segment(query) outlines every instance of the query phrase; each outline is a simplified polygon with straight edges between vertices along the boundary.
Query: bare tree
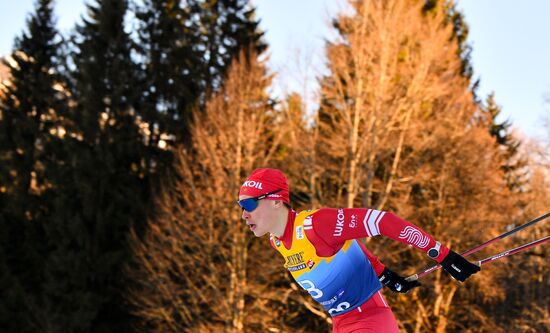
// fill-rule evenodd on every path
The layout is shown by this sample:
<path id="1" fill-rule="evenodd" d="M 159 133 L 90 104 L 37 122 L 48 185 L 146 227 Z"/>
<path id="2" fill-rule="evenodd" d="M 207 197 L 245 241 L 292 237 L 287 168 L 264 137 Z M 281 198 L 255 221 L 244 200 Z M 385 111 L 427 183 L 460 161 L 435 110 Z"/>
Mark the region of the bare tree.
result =
<path id="1" fill-rule="evenodd" d="M 272 107 L 266 92 L 270 80 L 262 63 L 242 57 L 231 69 L 225 88 L 207 103 L 206 114 L 195 114 L 192 150 L 179 150 L 175 176 L 162 187 L 157 204 L 159 214 L 151 219 L 146 231 L 133 236 L 136 263 L 128 269 L 134 280 L 129 298 L 144 331 L 157 332 L 243 332 L 328 332 L 331 319 L 291 279 L 280 267 L 267 242 L 249 237 L 234 202 L 243 177 L 256 167 L 268 165 L 283 168 L 289 176 L 296 205 L 359 205 L 393 211 L 420 226 L 457 251 L 465 250 L 503 232 L 508 225 L 520 223 L 546 207 L 547 189 L 535 173 L 529 194 L 530 205 L 519 214 L 518 198 L 511 196 L 504 180 L 498 146 L 479 119 L 480 108 L 474 101 L 468 79 L 461 74 L 461 61 L 443 3 L 427 11 L 422 1 L 404 0 L 351 1 L 356 13 L 337 19 L 341 40 L 327 45 L 331 74 L 321 81 L 321 107 L 317 114 L 309 118 L 303 100 L 297 95 L 290 95 L 278 109 Z M 423 287 L 405 295 L 388 295 L 403 329 L 409 332 L 504 332 L 506 324 L 520 326 L 523 333 L 533 331 L 547 324 L 548 308 L 544 305 L 548 278 L 543 260 L 547 252 L 538 252 L 527 260 L 515 264 L 495 263 L 460 287 L 440 271 L 426 278 Z M 374 239 L 367 244 L 389 266 L 403 274 L 412 273 L 430 263 L 420 251 L 412 251 L 393 241 Z M 506 301 L 516 301 L 522 294 L 529 295 L 528 303 L 533 307 L 507 307 Z M 500 308 L 524 311 L 523 315 L 504 320 Z M 522 269 L 535 270 L 536 288 L 529 288 L 529 276 L 521 275 Z M 503 241 L 489 249 L 494 253 L 510 245 L 512 241 Z M 511 293 L 515 281 L 522 285 Z M 545 295 L 541 301 L 535 295 Z"/>
<path id="2" fill-rule="evenodd" d="M 514 215 L 514 208 L 504 184 L 495 143 L 484 126 L 475 121 L 479 109 L 472 96 L 469 79 L 462 75 L 458 46 L 443 2 L 427 10 L 423 1 L 399 0 L 395 1 L 351 1 L 355 11 L 351 16 L 339 16 L 337 24 L 342 40 L 330 44 L 327 49 L 331 74 L 322 81 L 322 103 L 319 116 L 320 140 L 318 158 L 324 160 L 325 174 L 334 187 L 332 203 L 351 207 L 359 203 L 363 206 L 393 211 L 418 224 L 453 248 L 460 250 L 479 243 L 490 234 L 495 234 L 507 224 L 506 217 Z M 445 332 L 447 327 L 461 325 L 453 301 L 464 291 L 439 272 L 434 274 L 432 286 L 411 294 L 413 303 L 404 304 L 392 296 L 402 327 L 408 331 L 421 332 L 426 331 Z M 368 243 L 376 252 L 383 247 L 385 261 L 398 267 L 405 262 L 423 262 L 421 253 L 403 252 L 402 245 L 384 241 Z M 496 274 L 485 273 L 470 284 L 488 297 L 497 297 L 504 292 L 500 288 L 488 289 L 481 286 L 496 279 Z"/>
<path id="3" fill-rule="evenodd" d="M 267 254 L 269 245 L 253 240 L 241 220 L 236 200 L 243 177 L 257 167 L 262 166 L 275 158 L 282 135 L 279 118 L 271 106 L 267 91 L 271 78 L 266 73 L 264 64 L 252 57 L 241 56 L 231 68 L 224 89 L 207 102 L 205 114 L 196 114 L 192 131 L 193 151 L 179 150 L 176 171 L 172 180 L 164 185 L 157 201 L 158 215 L 151 220 L 143 237 L 133 236 L 136 264 L 128 269 L 135 282 L 129 297 L 142 326 L 154 332 L 211 332 L 215 331 L 242 332 L 247 327 L 257 327 L 257 331 L 265 331 L 278 320 L 276 312 L 271 312 L 266 304 L 277 300 L 275 294 L 266 290 L 266 274 L 274 274 L 272 266 L 268 264 L 271 253 Z"/>
<path id="4" fill-rule="evenodd" d="M 399 172 L 404 146 L 412 130 L 413 121 L 424 117 L 439 103 L 445 103 L 453 86 L 459 85 L 467 89 L 468 84 L 460 74 L 460 60 L 457 55 L 457 45 L 452 40 L 452 26 L 444 23 L 446 18 L 443 9 L 423 16 L 423 2 L 403 0 L 390 2 L 380 1 L 362 1 L 352 2 L 355 12 L 353 16 L 340 16 L 337 24 L 342 40 L 328 46 L 327 51 L 331 73 L 322 83 L 322 104 L 320 120 L 322 147 L 327 147 L 324 151 L 338 158 L 338 170 L 342 169 L 340 187 L 345 187 L 345 205 L 351 208 L 361 196 L 363 205 L 383 208 L 396 182 L 400 181 Z M 376 184 L 375 173 L 383 158 L 388 161 L 382 183 Z"/>

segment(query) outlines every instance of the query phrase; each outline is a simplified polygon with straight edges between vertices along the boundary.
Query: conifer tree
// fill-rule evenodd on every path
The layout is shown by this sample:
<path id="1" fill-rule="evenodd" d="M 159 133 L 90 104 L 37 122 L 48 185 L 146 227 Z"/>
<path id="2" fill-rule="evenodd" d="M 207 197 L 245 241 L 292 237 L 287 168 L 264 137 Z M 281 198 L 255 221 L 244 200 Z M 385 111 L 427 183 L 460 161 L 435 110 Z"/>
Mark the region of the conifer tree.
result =
<path id="1" fill-rule="evenodd" d="M 72 125 L 64 143 L 67 167 L 63 169 L 63 181 L 60 185 L 61 193 L 56 197 L 54 221 L 48 230 L 53 251 L 47 263 L 46 294 L 48 316 L 57 331 L 72 332 L 124 332 L 128 330 L 130 318 L 122 299 L 124 283 L 122 266 L 129 256 L 126 246 L 126 237 L 130 226 L 141 226 L 145 218 L 149 194 L 148 187 L 149 171 L 144 161 L 144 136 L 140 131 L 140 122 L 135 109 L 138 91 L 133 86 L 137 80 L 137 67 L 131 56 L 132 44 L 129 35 L 125 30 L 124 19 L 127 12 L 127 1 L 99 0 L 87 7 L 89 15 L 77 29 L 76 43 L 72 57 L 75 67 L 71 75 L 74 86 L 71 116 Z"/>
<path id="2" fill-rule="evenodd" d="M 500 122 L 496 119 L 501 113 L 501 107 L 496 102 L 494 92 L 487 97 L 484 104 L 480 105 L 482 113 L 481 117 L 485 118 L 485 123 L 488 128 L 490 134 L 495 140 L 501 152 L 502 158 L 502 163 L 501 167 L 504 173 L 506 183 L 510 190 L 517 193 L 522 191 L 527 181 L 525 168 L 527 164 L 526 160 L 520 156 L 520 148 L 521 144 L 519 140 L 515 138 L 511 130 L 511 122 L 507 120 Z"/>
<path id="3" fill-rule="evenodd" d="M 35 332 L 38 326 L 33 326 L 29 320 L 33 317 L 29 315 L 32 308 L 28 303 L 29 298 L 33 297 L 23 289 L 17 278 L 11 274 L 11 270 L 5 261 L 7 257 L 2 247 L 0 247 L 0 290 L 2 290 L 2 302 L 0 302 L 0 329 L 4 332 Z M 4 221 L 0 220 L 1 225 L 4 226 Z"/>
<path id="4" fill-rule="evenodd" d="M 267 48 L 261 39 L 263 33 L 258 30 L 259 21 L 254 19 L 255 11 L 250 5 L 250 0 L 203 0 L 190 2 L 192 17 L 199 18 L 195 23 L 199 28 L 199 42 L 195 47 L 202 53 L 205 60 L 201 69 L 200 83 L 206 91 L 216 90 L 220 88 L 231 61 L 242 51 L 249 53 L 251 49 L 256 54 L 260 54 Z"/>
<path id="5" fill-rule="evenodd" d="M 228 66 L 242 49 L 246 52 L 250 49 L 259 54 L 265 50 L 266 46 L 261 39 L 262 34 L 254 17 L 255 10 L 250 5 L 248 0 L 229 1 L 225 0 L 191 0 L 184 2 L 168 0 L 148 0 L 138 7 L 137 16 L 140 26 L 139 35 L 140 45 L 139 50 L 144 59 L 143 100 L 142 113 L 151 133 L 149 139 L 152 147 L 163 137 L 163 143 L 171 147 L 181 142 L 190 143 L 189 126 L 191 119 L 191 111 L 197 104 L 203 111 L 205 101 L 212 92 L 220 88 L 224 80 Z"/>
<path id="6" fill-rule="evenodd" d="M 198 69 L 202 67 L 204 60 L 196 46 L 199 39 L 198 32 L 200 28 L 191 20 L 191 13 L 189 5 L 183 6 L 181 1 L 167 0 L 146 0 L 137 9 L 136 16 L 139 22 L 137 51 L 143 57 L 141 82 L 142 98 L 139 108 L 139 112 L 147 129 L 146 145 L 159 164 L 165 163 L 170 164 L 171 151 L 158 149 L 159 144 L 168 149 L 188 138 L 188 128 L 191 111 L 201 93 L 198 76 Z M 154 164 L 151 159 L 148 164 Z"/>
<path id="7" fill-rule="evenodd" d="M 5 257 L 0 259 L 4 271 L 2 282 L 11 281 L 13 286 L 2 285 L 12 291 L 6 294 L 5 303 L 13 305 L 0 310 L 4 314 L 0 319 L 0 327 L 8 325 L 18 331 L 36 331 L 37 326 L 31 326 L 31 314 L 41 305 L 42 282 L 44 275 L 44 263 L 49 251 L 47 229 L 54 206 L 53 199 L 57 195 L 56 174 L 60 156 L 63 118 L 66 113 L 66 103 L 63 79 L 58 72 L 60 37 L 55 27 L 52 0 L 40 0 L 35 2 L 35 10 L 28 20 L 26 30 L 16 39 L 10 61 L 5 63 L 9 68 L 9 77 L 1 95 L 0 112 L 0 254 Z"/>
<path id="8" fill-rule="evenodd" d="M 461 69 L 461 74 L 470 80 L 473 75 L 473 67 L 471 61 L 471 56 L 472 48 L 468 43 L 469 27 L 462 12 L 458 10 L 456 4 L 452 1 L 446 1 L 446 10 L 448 19 L 453 27 L 453 38 L 456 42 L 458 46 L 457 54 L 461 60 L 462 64 Z"/>

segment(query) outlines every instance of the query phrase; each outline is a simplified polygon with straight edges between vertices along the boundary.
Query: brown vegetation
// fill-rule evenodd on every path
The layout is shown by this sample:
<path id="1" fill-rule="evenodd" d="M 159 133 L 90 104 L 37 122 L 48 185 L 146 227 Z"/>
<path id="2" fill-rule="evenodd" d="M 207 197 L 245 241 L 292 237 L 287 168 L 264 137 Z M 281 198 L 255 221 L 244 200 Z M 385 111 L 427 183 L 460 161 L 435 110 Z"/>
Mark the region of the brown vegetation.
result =
<path id="1" fill-rule="evenodd" d="M 261 61 L 242 57 L 233 65 L 223 90 L 211 98 L 203 115 L 197 113 L 192 131 L 193 150 L 179 150 L 175 177 L 166 182 L 157 201 L 159 215 L 151 220 L 144 237 L 133 236 L 136 262 L 128 271 L 136 282 L 129 297 L 143 328 L 155 332 L 329 332 L 330 319 L 289 277 L 265 239 L 253 239 L 246 229 L 235 201 L 242 178 L 257 166 L 281 167 L 288 175 L 297 208 L 325 206 L 370 207 L 392 211 L 420 226 L 453 249 L 463 251 L 543 213 L 550 208 L 549 163 L 528 166 L 531 173 L 530 184 L 519 193 L 513 193 L 506 185 L 501 148 L 490 134 L 485 116 L 472 95 L 469 79 L 461 74 L 461 59 L 443 6 L 425 12 L 422 1 L 401 0 L 397 1 L 353 1 L 355 14 L 337 19 L 341 38 L 327 47 L 331 75 L 322 79 L 322 100 L 319 112 L 309 122 L 299 95 L 291 95 L 279 110 L 274 110 L 267 95 L 270 80 Z M 464 285 L 457 284 L 440 271 L 425 278 L 423 286 L 407 295 L 388 295 L 403 332 L 505 332 L 545 332 L 549 324 L 548 246 L 489 265 Z M 375 239 L 367 243 L 386 265 L 404 275 L 413 273 L 431 263 L 423 254 L 390 240 Z M 478 258 L 548 234 L 549 228 L 542 226 L 494 246 L 480 254 Z"/>

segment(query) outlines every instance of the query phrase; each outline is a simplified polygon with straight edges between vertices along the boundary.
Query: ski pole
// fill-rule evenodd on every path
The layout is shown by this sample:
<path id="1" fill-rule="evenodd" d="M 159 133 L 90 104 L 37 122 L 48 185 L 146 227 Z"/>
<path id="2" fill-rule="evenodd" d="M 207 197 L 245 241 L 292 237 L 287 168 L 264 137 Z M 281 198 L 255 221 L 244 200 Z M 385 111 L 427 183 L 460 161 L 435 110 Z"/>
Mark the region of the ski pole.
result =
<path id="1" fill-rule="evenodd" d="M 527 244 L 525 244 L 510 250 L 504 251 L 500 253 L 484 259 L 478 261 L 478 265 L 480 266 L 484 264 L 489 263 L 502 258 L 512 255 L 525 250 L 534 246 L 542 244 L 550 240 L 550 236 L 546 236 L 546 237 L 539 239 Z"/>
<path id="2" fill-rule="evenodd" d="M 536 218 L 507 232 L 504 233 L 492 239 L 465 252 L 461 253 L 462 256 L 466 256 L 479 251 L 484 248 L 493 243 L 497 241 L 507 237 L 523 229 L 539 222 L 549 217 L 550 217 L 550 212 L 547 213 Z M 410 276 L 405 279 L 411 281 L 419 279 L 424 276 L 442 267 L 441 265 L 437 264 L 419 273 Z"/>

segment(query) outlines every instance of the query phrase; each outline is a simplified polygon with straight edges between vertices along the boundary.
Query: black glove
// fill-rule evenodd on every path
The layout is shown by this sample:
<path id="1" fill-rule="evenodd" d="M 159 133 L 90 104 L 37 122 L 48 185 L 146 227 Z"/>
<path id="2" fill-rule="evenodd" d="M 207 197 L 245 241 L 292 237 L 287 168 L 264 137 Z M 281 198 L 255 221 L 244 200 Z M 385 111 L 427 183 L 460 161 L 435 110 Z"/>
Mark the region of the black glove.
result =
<path id="1" fill-rule="evenodd" d="M 383 272 L 379 275 L 379 281 L 394 292 L 401 293 L 406 293 L 412 289 L 421 285 L 418 281 L 414 280 L 415 281 L 408 281 L 403 277 L 392 271 L 387 268 L 385 268 Z"/>
<path id="2" fill-rule="evenodd" d="M 448 254 L 441 263 L 441 265 L 445 271 L 446 271 L 455 279 L 463 282 L 472 275 L 480 271 L 480 267 L 479 266 L 468 261 L 463 257 L 455 252 L 450 250 Z"/>

